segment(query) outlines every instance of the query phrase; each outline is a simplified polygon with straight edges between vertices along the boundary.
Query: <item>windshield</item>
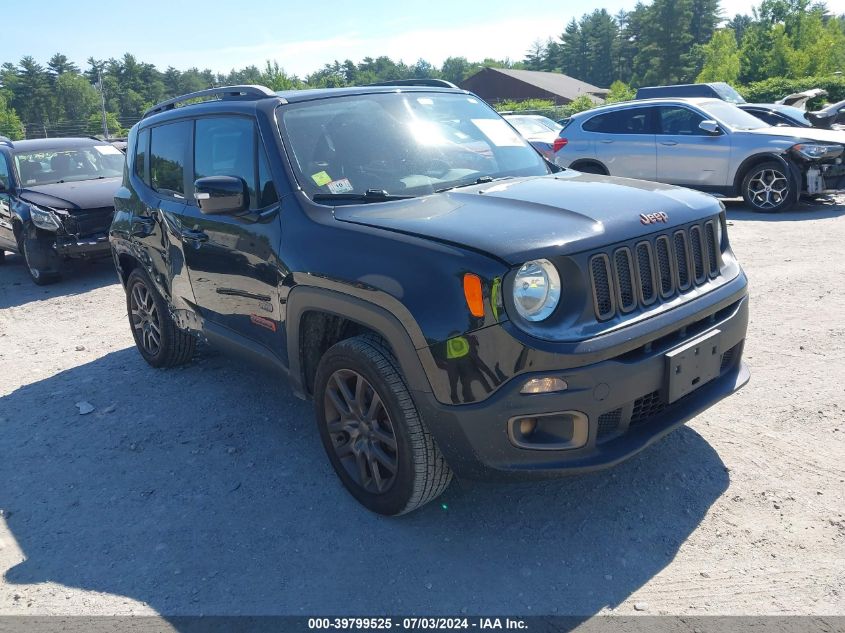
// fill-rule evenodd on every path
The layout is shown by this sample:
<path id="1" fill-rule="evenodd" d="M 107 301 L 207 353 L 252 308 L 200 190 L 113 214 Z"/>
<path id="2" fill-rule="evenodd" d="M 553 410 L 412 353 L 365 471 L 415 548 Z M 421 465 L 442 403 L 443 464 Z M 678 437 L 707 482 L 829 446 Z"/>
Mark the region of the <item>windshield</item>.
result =
<path id="1" fill-rule="evenodd" d="M 711 84 L 711 85 L 721 99 L 731 103 L 738 104 L 745 103 L 744 98 L 732 87 L 728 83 L 719 82 Z"/>
<path id="2" fill-rule="evenodd" d="M 510 116 L 505 118 L 524 136 L 548 135 L 550 132 L 555 133 L 559 132 L 563 127 L 548 118 L 539 116 L 535 117 L 517 116 Z"/>
<path id="3" fill-rule="evenodd" d="M 87 147 L 51 149 L 15 153 L 14 161 L 22 186 L 40 185 L 115 177 L 122 174 L 124 155 L 112 145 L 96 145 Z"/>
<path id="4" fill-rule="evenodd" d="M 291 155 L 298 182 L 309 195 L 319 194 L 352 195 L 374 190 L 394 195 L 418 196 L 483 179 L 549 174 L 550 170 L 538 153 L 497 114 L 477 98 L 463 94 L 395 92 L 332 98 L 280 106 L 280 130 Z"/>
<path id="5" fill-rule="evenodd" d="M 703 104 L 699 104 L 700 109 L 719 122 L 735 130 L 749 130 L 770 127 L 768 124 L 749 113 L 742 110 L 733 104 L 723 101 L 710 101 Z"/>

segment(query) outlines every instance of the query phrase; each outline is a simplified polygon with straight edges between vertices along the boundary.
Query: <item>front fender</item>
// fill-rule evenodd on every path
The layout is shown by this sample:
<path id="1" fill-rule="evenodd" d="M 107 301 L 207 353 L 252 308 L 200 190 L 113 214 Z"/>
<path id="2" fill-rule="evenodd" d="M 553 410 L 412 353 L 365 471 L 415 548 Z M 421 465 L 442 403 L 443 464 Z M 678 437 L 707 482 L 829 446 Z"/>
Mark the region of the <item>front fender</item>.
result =
<path id="1" fill-rule="evenodd" d="M 306 398 L 307 391 L 300 353 L 301 325 L 305 314 L 310 311 L 319 311 L 348 319 L 376 332 L 387 341 L 398 361 L 409 388 L 413 391 L 430 393 L 432 389 L 424 365 L 429 365 L 429 371 L 435 367 L 430 350 L 424 346 L 418 350 L 413 339 L 424 340 L 416 325 L 406 328 L 407 318 L 403 319 L 384 307 L 358 297 L 329 289 L 310 286 L 298 285 L 288 293 L 286 304 L 286 334 L 290 381 L 295 394 L 299 397 Z"/>

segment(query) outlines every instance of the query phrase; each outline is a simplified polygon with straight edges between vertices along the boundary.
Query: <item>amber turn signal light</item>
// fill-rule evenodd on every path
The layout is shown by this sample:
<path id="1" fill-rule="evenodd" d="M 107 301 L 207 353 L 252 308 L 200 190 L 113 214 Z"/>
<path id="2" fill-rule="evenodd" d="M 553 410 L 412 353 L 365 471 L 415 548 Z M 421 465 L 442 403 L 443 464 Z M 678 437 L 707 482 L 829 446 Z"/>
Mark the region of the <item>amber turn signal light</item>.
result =
<path id="1" fill-rule="evenodd" d="M 465 297 L 470 313 L 476 317 L 484 317 L 484 307 L 483 302 L 481 280 L 477 275 L 470 273 L 465 273 L 463 280 L 463 285 Z"/>

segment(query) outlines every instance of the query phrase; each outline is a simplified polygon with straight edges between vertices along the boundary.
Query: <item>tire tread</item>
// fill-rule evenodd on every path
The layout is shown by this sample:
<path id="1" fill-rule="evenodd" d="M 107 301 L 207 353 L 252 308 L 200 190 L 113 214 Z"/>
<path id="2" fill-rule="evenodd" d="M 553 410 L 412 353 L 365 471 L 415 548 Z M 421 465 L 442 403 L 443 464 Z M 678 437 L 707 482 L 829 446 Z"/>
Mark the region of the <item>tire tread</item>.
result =
<path id="1" fill-rule="evenodd" d="M 406 504 L 395 516 L 406 514 L 432 501 L 444 492 L 451 482 L 452 472 L 437 446 L 434 438 L 421 419 L 393 354 L 383 338 L 373 334 L 364 334 L 340 341 L 335 347 L 341 347 L 362 357 L 372 364 L 399 402 L 409 436 L 415 473 L 413 491 Z"/>

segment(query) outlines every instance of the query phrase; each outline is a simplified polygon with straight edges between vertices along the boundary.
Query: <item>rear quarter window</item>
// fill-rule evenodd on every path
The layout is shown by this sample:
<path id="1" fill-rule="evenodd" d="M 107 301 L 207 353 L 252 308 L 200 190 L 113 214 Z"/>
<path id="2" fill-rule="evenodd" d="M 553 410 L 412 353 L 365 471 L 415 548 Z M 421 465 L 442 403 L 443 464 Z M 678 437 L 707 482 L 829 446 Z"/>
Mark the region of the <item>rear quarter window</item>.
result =
<path id="1" fill-rule="evenodd" d="M 650 108 L 629 108 L 600 114 L 589 119 L 582 124 L 583 131 L 613 134 L 653 134 L 650 112 Z"/>
<path id="2" fill-rule="evenodd" d="M 185 168 L 190 151 L 192 132 L 192 121 L 180 121 L 158 126 L 151 129 L 150 153 L 150 186 L 159 193 L 181 199 L 185 199 Z"/>

